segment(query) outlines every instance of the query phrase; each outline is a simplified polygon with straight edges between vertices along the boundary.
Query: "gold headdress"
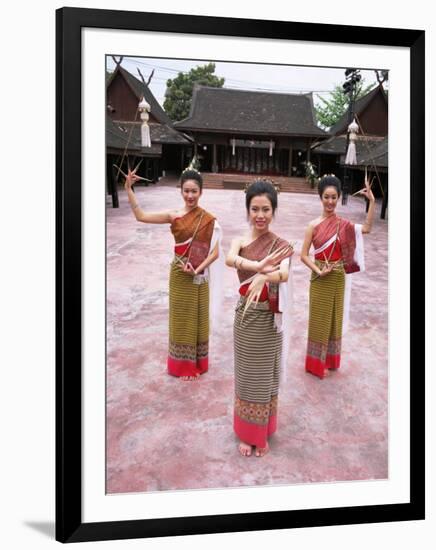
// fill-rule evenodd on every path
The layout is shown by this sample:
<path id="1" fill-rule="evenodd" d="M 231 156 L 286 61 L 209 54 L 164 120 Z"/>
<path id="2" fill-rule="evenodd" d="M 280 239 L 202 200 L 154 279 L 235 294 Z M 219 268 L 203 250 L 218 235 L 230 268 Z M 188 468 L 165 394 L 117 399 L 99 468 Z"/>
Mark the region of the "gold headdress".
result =
<path id="1" fill-rule="evenodd" d="M 272 185 L 278 194 L 280 193 L 280 185 L 275 183 L 272 179 L 262 178 L 258 178 L 246 184 L 244 188 L 244 192 L 247 193 L 247 192 L 251 185 L 252 185 L 257 182 L 262 182 L 267 183 Z"/>

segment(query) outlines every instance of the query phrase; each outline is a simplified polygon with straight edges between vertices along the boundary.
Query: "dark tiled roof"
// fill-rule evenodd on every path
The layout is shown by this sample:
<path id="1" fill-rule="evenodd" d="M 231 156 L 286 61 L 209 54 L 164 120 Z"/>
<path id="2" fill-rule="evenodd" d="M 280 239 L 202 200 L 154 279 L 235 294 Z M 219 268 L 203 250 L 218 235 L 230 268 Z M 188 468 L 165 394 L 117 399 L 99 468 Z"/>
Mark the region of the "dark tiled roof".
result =
<path id="1" fill-rule="evenodd" d="M 378 167 L 388 168 L 388 138 L 386 137 L 381 141 L 376 144 L 371 151 L 363 154 L 359 160 L 358 156 L 358 164 L 364 166 L 374 165 Z"/>
<path id="2" fill-rule="evenodd" d="M 335 136 L 323 142 L 319 145 L 313 148 L 313 152 L 317 153 L 328 154 L 334 154 L 336 155 L 344 153 L 346 145 L 346 138 L 343 136 Z"/>
<path id="3" fill-rule="evenodd" d="M 161 143 L 186 145 L 191 143 L 191 139 L 188 139 L 185 135 L 173 128 L 165 124 L 156 124 L 150 123 L 150 128 L 151 138 L 152 142 Z"/>
<path id="4" fill-rule="evenodd" d="M 356 140 L 356 153 L 358 165 L 366 165 L 375 164 L 378 166 L 387 166 L 387 138 L 382 138 L 367 137 Z M 346 144 L 346 136 L 336 136 L 311 149 L 315 153 L 328 154 L 345 156 Z M 381 163 L 385 162 L 385 164 L 378 164 Z M 342 157 L 341 162 L 342 164 L 343 158 Z M 386 158 L 383 158 L 384 154 Z"/>
<path id="5" fill-rule="evenodd" d="M 128 150 L 155 154 L 158 150 L 160 153 L 162 144 L 178 144 L 182 145 L 191 143 L 181 133 L 166 125 L 162 124 L 150 124 L 150 135 L 152 143 L 152 148 L 142 148 L 141 142 L 140 124 L 136 123 L 116 122 L 110 119 L 110 117 L 106 117 L 106 147 L 125 150 L 124 149 L 128 143 Z"/>
<path id="6" fill-rule="evenodd" d="M 173 123 L 157 101 L 147 85 L 123 68 L 118 66 L 110 76 L 110 80 L 106 79 L 106 85 L 108 86 L 118 71 L 120 72 L 139 100 L 144 97 L 151 107 L 151 112 L 160 123 L 173 127 Z"/>
<path id="7" fill-rule="evenodd" d="M 358 99 L 354 104 L 354 112 L 359 116 L 373 99 L 377 94 L 381 92 L 386 99 L 386 94 L 382 87 L 378 85 L 364 96 Z M 339 120 L 335 125 L 330 128 L 330 134 L 337 135 L 346 132 L 348 127 L 348 110 Z"/>
<path id="8" fill-rule="evenodd" d="M 330 135 L 317 127 L 314 111 L 312 94 L 293 94 L 262 92 L 200 86 L 196 86 L 194 90 L 190 115 L 185 119 L 174 124 L 177 129 L 238 133 L 285 135 L 316 137 L 325 137 Z"/>
<path id="9" fill-rule="evenodd" d="M 114 149 L 122 151 L 126 149 L 126 154 L 138 153 L 145 153 L 151 156 L 161 155 L 162 148 L 160 144 L 156 144 L 152 143 L 152 148 L 142 148 L 140 138 L 139 127 L 134 128 L 130 136 L 130 127 L 127 125 L 114 123 L 108 116 L 106 119 L 106 145 L 107 149 Z M 127 150 L 126 145 L 128 145 Z"/>

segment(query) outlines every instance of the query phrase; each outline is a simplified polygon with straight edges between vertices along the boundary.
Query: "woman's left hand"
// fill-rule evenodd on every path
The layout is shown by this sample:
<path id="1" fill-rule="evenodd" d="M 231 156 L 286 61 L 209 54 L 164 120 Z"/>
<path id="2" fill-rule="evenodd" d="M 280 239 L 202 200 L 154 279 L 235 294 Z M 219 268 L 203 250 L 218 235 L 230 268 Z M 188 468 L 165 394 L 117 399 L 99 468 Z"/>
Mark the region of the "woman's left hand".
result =
<path id="1" fill-rule="evenodd" d="M 196 274 L 195 270 L 190 262 L 189 261 L 185 263 L 183 267 L 183 271 L 193 276 L 197 275 Z"/>
<path id="2" fill-rule="evenodd" d="M 126 190 L 130 190 L 134 184 L 144 178 L 142 178 L 136 175 L 136 170 L 130 171 L 132 170 L 128 169 L 128 173 L 125 179 L 125 181 L 124 186 Z"/>
<path id="3" fill-rule="evenodd" d="M 360 194 L 364 195 L 370 202 L 374 202 L 375 200 L 375 198 L 372 192 L 370 184 L 368 179 L 365 179 L 365 188 L 361 190 L 360 189 Z"/>
<path id="4" fill-rule="evenodd" d="M 277 270 L 280 264 L 283 260 L 292 256 L 294 252 L 293 244 L 289 243 L 290 244 L 284 246 L 277 250 L 267 255 L 263 260 L 259 261 L 259 267 L 258 272 L 265 274 L 273 272 Z"/>

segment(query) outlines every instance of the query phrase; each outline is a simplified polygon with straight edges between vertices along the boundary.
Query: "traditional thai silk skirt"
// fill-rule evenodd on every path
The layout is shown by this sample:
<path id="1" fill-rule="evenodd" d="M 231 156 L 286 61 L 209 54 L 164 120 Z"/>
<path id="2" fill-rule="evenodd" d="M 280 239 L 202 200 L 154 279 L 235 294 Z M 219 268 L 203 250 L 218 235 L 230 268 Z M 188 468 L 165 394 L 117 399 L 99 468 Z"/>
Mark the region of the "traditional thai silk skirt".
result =
<path id="1" fill-rule="evenodd" d="M 305 369 L 318 377 L 323 378 L 325 374 L 325 369 L 338 369 L 340 365 L 345 281 L 345 274 L 342 264 L 338 264 L 329 274 L 323 277 L 318 277 L 312 272 L 309 301 L 310 305 L 308 340 Z M 316 264 L 321 268 L 324 263 L 316 260 Z"/>
<path id="2" fill-rule="evenodd" d="M 282 333 L 278 332 L 274 324 L 274 314 L 270 311 L 268 302 L 259 302 L 256 308 L 252 304 L 242 317 L 246 299 L 241 297 L 236 308 L 234 324 L 234 351 L 235 387 L 234 430 L 240 440 L 248 444 L 257 446 L 262 448 L 266 447 L 268 437 L 277 430 L 277 411 L 281 353 L 282 347 Z"/>
<path id="3" fill-rule="evenodd" d="M 192 275 L 184 272 L 175 260 L 171 265 L 169 283 L 169 348 L 167 364 L 168 373 L 174 376 L 195 376 L 208 371 L 209 306 L 209 287 L 207 281 L 200 284 L 195 284 Z"/>

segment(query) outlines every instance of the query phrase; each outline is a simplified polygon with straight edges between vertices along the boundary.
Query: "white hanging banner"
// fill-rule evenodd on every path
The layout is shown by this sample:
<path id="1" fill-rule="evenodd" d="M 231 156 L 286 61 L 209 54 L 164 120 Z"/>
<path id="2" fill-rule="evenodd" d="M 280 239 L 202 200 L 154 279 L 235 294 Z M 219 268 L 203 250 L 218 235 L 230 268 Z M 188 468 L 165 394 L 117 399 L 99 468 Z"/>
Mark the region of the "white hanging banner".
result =
<path id="1" fill-rule="evenodd" d="M 357 138 L 357 134 L 359 130 L 358 124 L 356 122 L 354 118 L 352 122 L 348 127 L 349 137 L 349 143 L 345 159 L 345 164 L 352 165 L 356 165 L 357 163 L 356 145 L 355 143 Z"/>
<path id="2" fill-rule="evenodd" d="M 139 104 L 138 109 L 140 113 L 140 117 L 142 121 L 141 130 L 141 143 L 142 147 L 151 147 L 151 142 L 150 131 L 148 123 L 149 117 L 149 113 L 151 109 L 150 105 L 146 102 L 144 97 Z"/>

